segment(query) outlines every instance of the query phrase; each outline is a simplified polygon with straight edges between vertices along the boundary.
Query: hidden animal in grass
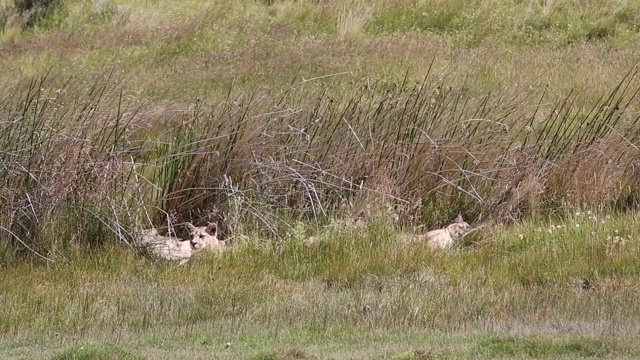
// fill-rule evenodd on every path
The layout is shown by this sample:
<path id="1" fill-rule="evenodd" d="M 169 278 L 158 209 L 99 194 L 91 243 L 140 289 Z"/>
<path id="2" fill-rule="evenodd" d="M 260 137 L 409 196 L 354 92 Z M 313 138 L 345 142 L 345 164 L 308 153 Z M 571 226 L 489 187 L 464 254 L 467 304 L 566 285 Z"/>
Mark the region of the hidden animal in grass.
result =
<path id="1" fill-rule="evenodd" d="M 206 250 L 216 252 L 222 252 L 225 248 L 225 242 L 219 240 L 217 236 L 217 225 L 214 223 L 210 223 L 206 226 L 195 226 L 191 223 L 187 223 L 187 228 L 191 237 L 190 242 L 194 251 L 199 251 Z"/>
<path id="2" fill-rule="evenodd" d="M 471 230 L 471 226 L 466 222 L 464 220 L 461 214 L 458 215 L 453 223 L 443 228 L 430 231 L 426 233 L 427 244 L 434 249 L 450 249 L 460 238 Z"/>
<path id="3" fill-rule="evenodd" d="M 143 230 L 141 243 L 149 252 L 153 256 L 161 259 L 170 260 L 179 260 L 181 265 L 189 261 L 193 254 L 193 248 L 190 240 L 184 240 L 184 241 L 174 237 L 160 235 L 156 228 Z"/>
<path id="4" fill-rule="evenodd" d="M 156 228 L 148 229 L 143 231 L 141 244 L 148 250 L 151 256 L 161 259 L 168 260 L 179 260 L 181 265 L 187 262 L 198 252 L 206 250 L 216 252 L 222 252 L 225 247 L 225 242 L 219 240 L 217 236 L 217 225 L 214 223 L 210 223 L 206 226 L 195 226 L 188 222 L 186 225 L 191 237 L 189 240 L 183 240 L 173 237 L 160 235 Z"/>

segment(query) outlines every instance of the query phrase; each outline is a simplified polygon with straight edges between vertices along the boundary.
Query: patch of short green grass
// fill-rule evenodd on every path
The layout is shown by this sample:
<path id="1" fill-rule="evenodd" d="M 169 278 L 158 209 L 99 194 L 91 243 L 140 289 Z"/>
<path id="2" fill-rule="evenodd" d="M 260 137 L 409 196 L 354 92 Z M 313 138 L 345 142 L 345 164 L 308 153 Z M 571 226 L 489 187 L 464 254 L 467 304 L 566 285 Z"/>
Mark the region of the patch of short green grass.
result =
<path id="1" fill-rule="evenodd" d="M 120 347 L 107 344 L 97 343 L 90 343 L 74 347 L 56 354 L 50 360 L 141 360 L 145 358 L 126 351 Z"/>
<path id="2" fill-rule="evenodd" d="M 491 358 L 498 358 L 507 357 L 514 358 L 518 357 L 545 358 L 578 357 L 601 358 L 610 356 L 617 351 L 615 343 L 607 340 L 586 338 L 566 339 L 555 340 L 551 338 L 529 337 L 528 338 L 518 337 L 490 336 L 478 341 L 476 345 L 470 350 L 470 355 Z"/>

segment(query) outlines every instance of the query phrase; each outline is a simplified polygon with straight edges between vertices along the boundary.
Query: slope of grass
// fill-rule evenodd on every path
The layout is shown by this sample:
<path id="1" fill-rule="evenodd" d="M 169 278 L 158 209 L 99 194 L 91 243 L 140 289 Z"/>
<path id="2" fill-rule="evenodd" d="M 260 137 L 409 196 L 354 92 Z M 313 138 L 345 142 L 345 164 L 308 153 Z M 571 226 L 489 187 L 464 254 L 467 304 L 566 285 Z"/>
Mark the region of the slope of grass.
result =
<path id="1" fill-rule="evenodd" d="M 167 2 L 67 1 L 59 13 L 36 30 L 26 31 L 3 47 L 0 63 L 4 78 L 13 79 L 15 75 L 38 76 L 53 67 L 57 71 L 81 77 L 114 65 L 133 90 L 141 91 L 144 98 L 191 101 L 198 96 L 221 95 L 232 85 L 244 91 L 260 86 L 278 89 L 288 84 L 294 76 L 309 78 L 337 74 L 330 83 L 342 91 L 358 78 L 398 82 L 408 73 L 413 81 L 422 79 L 434 58 L 434 70 L 447 74 L 451 68 L 461 68 L 457 80 L 483 93 L 500 87 L 516 91 L 515 84 L 550 84 L 555 98 L 575 87 L 583 94 L 587 103 L 597 97 L 602 89 L 618 80 L 620 69 L 630 69 L 635 63 L 639 33 L 636 25 L 640 10 L 634 5 L 610 1 L 593 1 L 588 4 L 550 1 L 540 7 L 534 2 L 451 2 L 429 1 L 416 3 L 408 1 L 378 2 L 349 6 L 337 1 L 322 2 L 276 1 L 269 5 L 257 1 Z M 348 37 L 341 36 L 339 29 L 354 28 L 349 22 L 357 24 Z"/>

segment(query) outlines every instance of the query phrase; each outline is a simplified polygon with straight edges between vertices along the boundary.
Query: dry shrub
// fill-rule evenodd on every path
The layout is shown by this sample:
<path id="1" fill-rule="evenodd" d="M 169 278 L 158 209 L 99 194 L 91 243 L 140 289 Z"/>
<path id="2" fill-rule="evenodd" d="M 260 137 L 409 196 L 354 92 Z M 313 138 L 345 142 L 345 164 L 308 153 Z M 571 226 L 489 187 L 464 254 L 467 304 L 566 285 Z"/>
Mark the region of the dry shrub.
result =
<path id="1" fill-rule="evenodd" d="M 127 125 L 121 114 L 110 110 L 102 111 L 100 105 L 117 107 L 118 98 L 108 98 L 104 92 L 108 77 L 87 90 L 83 99 L 79 100 L 64 87 L 57 89 L 49 88 L 46 77 L 21 84 L 9 90 L 15 96 L 3 96 L 1 100 L 1 160 L 3 168 L 0 178 L 2 184 L 0 222 L 0 236 L 4 245 L 18 253 L 27 252 L 51 260 L 72 247 L 98 246 L 108 238 L 126 239 L 127 206 L 134 190 L 131 153 L 121 146 L 129 142 L 124 137 Z M 11 255 L 12 251 L 3 251 L 4 256 Z"/>
<path id="2" fill-rule="evenodd" d="M 525 92 L 507 97 L 505 93 L 473 99 L 444 86 L 396 84 L 395 89 L 365 90 L 347 98 L 335 99 L 326 94 L 300 99 L 294 88 L 282 98 L 259 97 L 259 101 L 233 101 L 219 107 L 223 110 L 209 116 L 217 119 L 214 133 L 208 135 L 211 143 L 199 141 L 202 147 L 191 160 L 188 182 L 176 187 L 180 190 L 216 188 L 216 192 L 200 191 L 198 207 L 205 209 L 222 198 L 236 197 L 263 225 L 274 219 L 275 213 L 291 218 L 320 219 L 335 211 L 348 209 L 347 215 L 355 217 L 396 218 L 405 224 L 434 223 L 461 211 L 477 216 L 513 220 L 533 212 L 542 212 L 567 206 L 609 206 L 616 203 L 620 188 L 612 180 L 627 177 L 629 173 L 617 170 L 620 160 L 609 161 L 600 168 L 611 180 L 596 186 L 588 186 L 592 174 L 585 175 L 591 154 L 622 159 L 629 165 L 637 158 L 637 132 L 634 127 L 638 119 L 624 112 L 634 94 L 629 86 L 633 79 L 630 73 L 611 94 L 591 109 L 574 109 L 575 96 L 571 94 L 548 109 L 530 104 L 536 94 Z M 584 194 L 585 188 L 599 194 L 597 198 L 587 195 L 577 198 L 576 193 Z M 572 169 L 575 181 L 566 181 L 567 169 Z M 625 138 L 621 147 L 606 139 Z M 193 209 L 194 196 L 190 196 L 187 208 Z M 191 176 L 200 172 L 209 176 Z"/>

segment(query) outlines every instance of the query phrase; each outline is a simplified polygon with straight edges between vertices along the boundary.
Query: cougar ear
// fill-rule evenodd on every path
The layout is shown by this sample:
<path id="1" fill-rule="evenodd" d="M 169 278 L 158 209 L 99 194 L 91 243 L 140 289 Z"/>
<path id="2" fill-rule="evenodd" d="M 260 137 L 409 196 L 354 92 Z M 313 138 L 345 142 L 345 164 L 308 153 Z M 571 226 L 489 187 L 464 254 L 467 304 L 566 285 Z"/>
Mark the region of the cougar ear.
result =
<path id="1" fill-rule="evenodd" d="M 462 213 L 459 213 L 456 218 L 455 221 L 455 222 L 460 223 L 464 222 L 463 218 L 461 214 Z"/>
<path id="2" fill-rule="evenodd" d="M 206 229 L 211 235 L 216 236 L 217 236 L 217 224 L 215 223 L 209 222 Z"/>
<path id="3" fill-rule="evenodd" d="M 188 222 L 186 224 L 187 229 L 191 232 L 192 232 L 195 230 L 195 226 L 192 223 Z"/>

